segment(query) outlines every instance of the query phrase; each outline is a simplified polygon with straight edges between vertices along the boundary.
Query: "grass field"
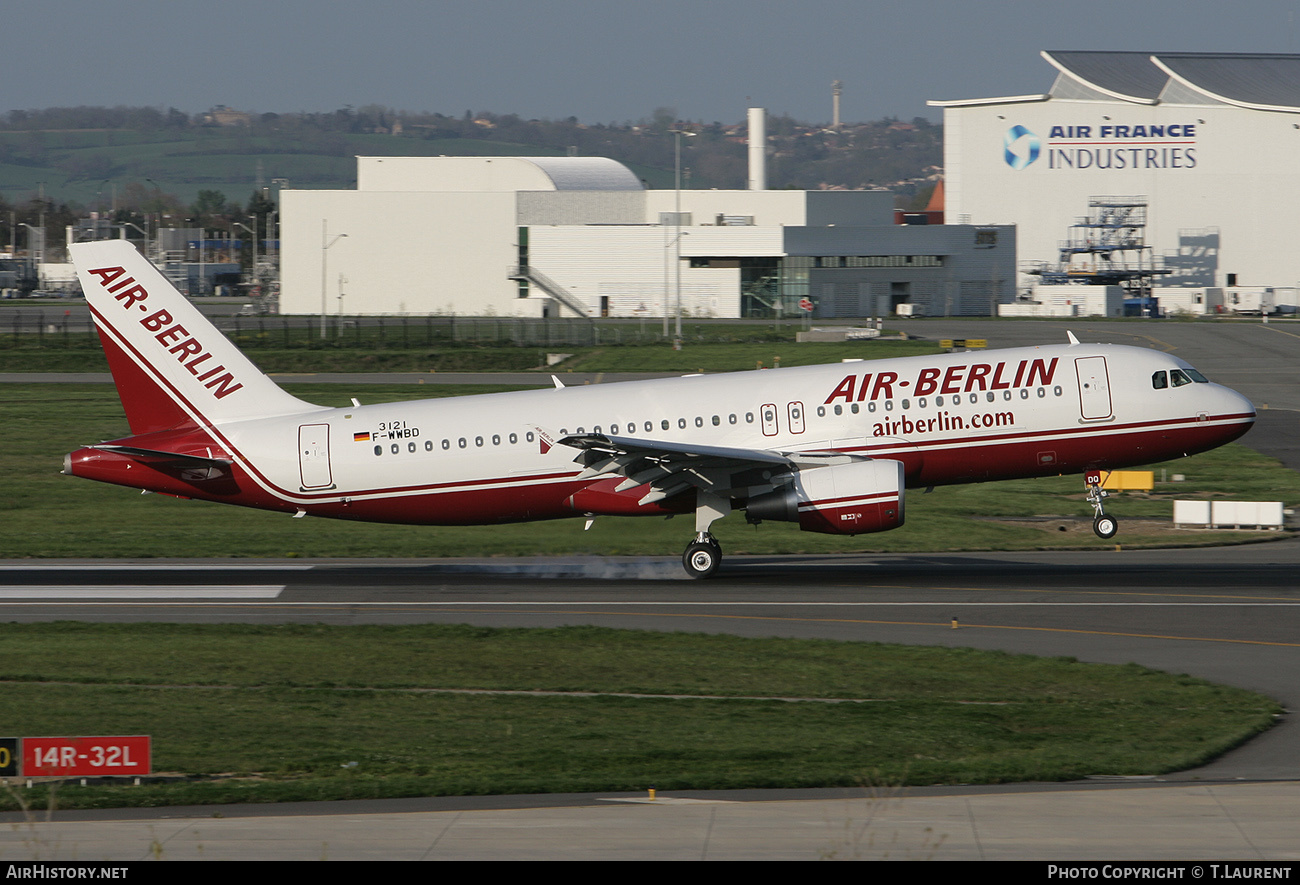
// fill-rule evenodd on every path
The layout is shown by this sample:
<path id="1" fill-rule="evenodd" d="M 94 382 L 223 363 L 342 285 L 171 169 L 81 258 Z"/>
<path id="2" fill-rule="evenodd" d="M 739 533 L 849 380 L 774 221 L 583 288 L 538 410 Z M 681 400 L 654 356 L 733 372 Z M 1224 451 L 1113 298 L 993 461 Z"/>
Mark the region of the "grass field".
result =
<path id="1" fill-rule="evenodd" d="M 11 791 L 0 803 L 79 807 L 479 794 L 1052 781 L 1095 775 L 1149 775 L 1198 765 L 1272 724 L 1279 707 L 1262 696 L 1131 665 L 1111 666 L 971 650 L 613 630 L 593 627 L 536 630 L 427 625 L 392 627 L 0 624 L 0 715 L 9 734 L 151 734 L 155 772 L 172 774 L 173 782 L 131 786 L 63 784 L 52 799 L 45 790 Z"/>

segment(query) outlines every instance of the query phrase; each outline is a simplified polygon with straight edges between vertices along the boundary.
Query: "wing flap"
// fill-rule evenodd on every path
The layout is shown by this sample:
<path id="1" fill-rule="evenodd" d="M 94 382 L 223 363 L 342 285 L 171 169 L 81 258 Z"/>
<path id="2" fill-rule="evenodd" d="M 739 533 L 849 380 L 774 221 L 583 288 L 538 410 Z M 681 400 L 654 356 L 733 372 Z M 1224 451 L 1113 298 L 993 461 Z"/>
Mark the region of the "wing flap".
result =
<path id="1" fill-rule="evenodd" d="M 556 442 L 580 450 L 574 461 L 585 466 L 578 479 L 614 476 L 624 477 L 613 492 L 620 493 L 643 486 L 648 488 L 638 503 L 645 505 L 659 502 L 694 488 L 714 495 L 742 497 L 789 483 L 796 471 L 865 459 L 836 452 L 784 452 L 642 439 L 591 433 L 566 436 Z"/>

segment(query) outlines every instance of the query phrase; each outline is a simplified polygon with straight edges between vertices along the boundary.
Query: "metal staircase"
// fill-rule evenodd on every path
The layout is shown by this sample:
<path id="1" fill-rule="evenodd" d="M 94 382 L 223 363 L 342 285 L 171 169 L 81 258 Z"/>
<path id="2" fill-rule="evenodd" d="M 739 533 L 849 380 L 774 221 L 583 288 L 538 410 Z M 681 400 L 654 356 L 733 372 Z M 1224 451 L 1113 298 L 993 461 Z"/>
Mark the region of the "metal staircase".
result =
<path id="1" fill-rule="evenodd" d="M 566 289 L 535 268 L 528 265 L 512 265 L 508 274 L 509 279 L 526 282 L 530 285 L 538 287 L 553 299 L 567 308 L 579 317 L 592 320 L 585 306 Z"/>

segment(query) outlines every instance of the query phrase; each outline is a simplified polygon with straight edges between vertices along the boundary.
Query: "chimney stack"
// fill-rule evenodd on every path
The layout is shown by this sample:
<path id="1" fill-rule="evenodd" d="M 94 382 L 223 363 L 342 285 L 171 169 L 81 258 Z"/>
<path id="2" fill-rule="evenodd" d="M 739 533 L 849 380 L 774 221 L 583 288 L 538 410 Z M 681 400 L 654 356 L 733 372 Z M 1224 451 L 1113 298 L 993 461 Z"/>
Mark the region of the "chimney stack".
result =
<path id="1" fill-rule="evenodd" d="M 748 113 L 748 149 L 749 169 L 748 190 L 766 190 L 765 152 L 766 145 L 765 126 L 765 108 L 749 108 Z"/>

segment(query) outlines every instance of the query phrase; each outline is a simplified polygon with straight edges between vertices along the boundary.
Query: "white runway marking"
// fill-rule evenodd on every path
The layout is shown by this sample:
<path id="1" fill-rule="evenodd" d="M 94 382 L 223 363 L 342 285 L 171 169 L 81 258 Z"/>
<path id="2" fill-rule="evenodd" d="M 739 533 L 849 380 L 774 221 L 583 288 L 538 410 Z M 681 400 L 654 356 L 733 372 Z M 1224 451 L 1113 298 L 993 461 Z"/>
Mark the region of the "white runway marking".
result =
<path id="1" fill-rule="evenodd" d="M 184 564 L 138 563 L 78 564 L 44 563 L 35 562 L 20 564 L 10 563 L 0 564 L 0 571 L 101 571 L 120 570 L 143 571 L 191 571 L 197 568 L 216 571 L 258 570 L 263 571 L 299 571 L 312 569 L 313 565 L 275 564 L 264 565 L 252 564 L 218 564 L 204 563 Z"/>
<path id="2" fill-rule="evenodd" d="M 140 586 L 92 585 L 20 585 L 0 587 L 0 603 L 15 599 L 82 600 L 111 599 L 133 599 L 150 600 L 173 599 L 275 599 L 285 589 L 283 585 L 162 585 Z"/>

